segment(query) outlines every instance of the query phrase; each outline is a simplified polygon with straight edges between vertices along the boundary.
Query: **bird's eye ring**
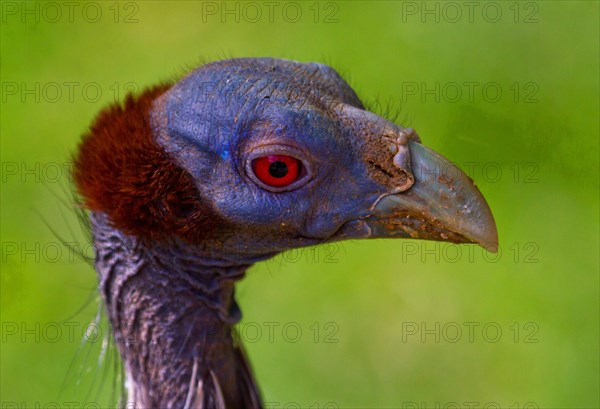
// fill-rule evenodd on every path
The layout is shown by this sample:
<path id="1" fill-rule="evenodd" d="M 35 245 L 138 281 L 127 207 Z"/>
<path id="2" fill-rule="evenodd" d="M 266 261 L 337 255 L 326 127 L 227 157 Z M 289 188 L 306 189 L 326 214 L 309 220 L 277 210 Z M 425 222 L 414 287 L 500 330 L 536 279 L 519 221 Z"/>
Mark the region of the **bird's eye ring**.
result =
<path id="1" fill-rule="evenodd" d="M 269 187 L 278 188 L 282 188 L 290 185 L 300 178 L 302 171 L 302 162 L 298 159 L 288 155 L 266 155 L 252 160 L 252 169 L 256 178 Z"/>
<path id="2" fill-rule="evenodd" d="M 279 193 L 291 191 L 304 187 L 313 181 L 316 173 L 316 164 L 314 158 L 303 148 L 286 144 L 263 144 L 256 146 L 250 147 L 244 157 L 245 169 L 245 173 L 248 178 L 262 189 L 274 193 Z"/>

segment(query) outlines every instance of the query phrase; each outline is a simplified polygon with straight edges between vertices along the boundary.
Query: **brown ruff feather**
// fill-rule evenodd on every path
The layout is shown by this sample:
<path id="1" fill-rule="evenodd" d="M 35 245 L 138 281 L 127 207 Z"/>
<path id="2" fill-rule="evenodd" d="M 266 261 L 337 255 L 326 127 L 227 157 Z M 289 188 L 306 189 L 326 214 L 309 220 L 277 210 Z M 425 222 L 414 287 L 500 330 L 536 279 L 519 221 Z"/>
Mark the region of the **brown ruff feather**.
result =
<path id="1" fill-rule="evenodd" d="M 113 104 L 99 113 L 87 134 L 83 136 L 78 153 L 74 159 L 74 180 L 79 193 L 84 197 L 84 206 L 93 211 L 104 212 L 115 227 L 126 233 L 143 239 L 162 240 L 168 237 L 177 236 L 191 243 L 198 243 L 217 229 L 225 227 L 226 222 L 201 200 L 191 175 L 177 165 L 171 157 L 153 139 L 150 121 L 150 112 L 153 101 L 169 89 L 171 85 L 160 85 L 147 90 L 137 97 L 128 95 L 123 105 Z"/>

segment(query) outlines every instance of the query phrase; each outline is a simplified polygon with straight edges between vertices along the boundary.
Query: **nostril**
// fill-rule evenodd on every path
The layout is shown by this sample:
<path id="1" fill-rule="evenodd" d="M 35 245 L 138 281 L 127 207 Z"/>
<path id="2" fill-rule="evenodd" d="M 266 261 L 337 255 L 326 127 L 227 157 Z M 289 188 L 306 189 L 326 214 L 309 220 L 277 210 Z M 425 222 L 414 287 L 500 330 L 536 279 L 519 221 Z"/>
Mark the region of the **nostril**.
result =
<path id="1" fill-rule="evenodd" d="M 391 178 L 395 177 L 394 176 L 393 174 L 384 168 L 380 165 L 371 160 L 367 162 L 376 170 L 382 173 L 388 177 Z"/>
<path id="2" fill-rule="evenodd" d="M 396 161 L 390 161 L 389 166 L 386 166 L 380 162 L 372 160 L 366 161 L 368 162 L 372 177 L 380 183 L 389 187 L 391 193 L 399 193 L 409 189 L 414 183 L 414 177 L 410 170 L 410 166 L 407 170 L 402 168 L 397 165 Z"/>

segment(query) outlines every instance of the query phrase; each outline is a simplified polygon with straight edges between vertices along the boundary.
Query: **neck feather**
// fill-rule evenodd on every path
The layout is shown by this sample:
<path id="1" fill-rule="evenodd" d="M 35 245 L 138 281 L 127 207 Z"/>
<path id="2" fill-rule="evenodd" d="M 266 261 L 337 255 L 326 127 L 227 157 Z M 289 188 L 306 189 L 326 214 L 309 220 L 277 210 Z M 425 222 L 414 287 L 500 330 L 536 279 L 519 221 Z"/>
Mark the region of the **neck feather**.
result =
<path id="1" fill-rule="evenodd" d="M 183 243 L 146 243 L 124 234 L 110 226 L 104 214 L 94 213 L 92 217 L 96 254 L 96 269 L 99 276 L 101 293 L 104 299 L 116 342 L 124 362 L 127 378 L 128 400 L 142 408 L 153 407 L 171 408 L 192 407 L 261 407 L 260 396 L 241 346 L 236 340 L 233 325 L 242 318 L 234 297 L 234 283 L 243 277 L 252 261 L 218 259 L 200 256 L 197 249 Z"/>

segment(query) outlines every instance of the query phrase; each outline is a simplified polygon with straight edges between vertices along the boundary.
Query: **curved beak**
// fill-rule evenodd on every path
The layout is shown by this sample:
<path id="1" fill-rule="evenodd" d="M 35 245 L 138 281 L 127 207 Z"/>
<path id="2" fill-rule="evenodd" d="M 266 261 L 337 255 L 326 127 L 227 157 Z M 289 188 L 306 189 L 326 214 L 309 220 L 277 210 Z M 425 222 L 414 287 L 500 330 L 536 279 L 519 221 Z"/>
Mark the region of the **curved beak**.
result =
<path id="1" fill-rule="evenodd" d="M 458 243 L 477 243 L 492 253 L 498 250 L 498 238 L 496 225 L 488 204 L 472 180 L 455 165 L 447 159 L 416 141 L 409 141 L 409 146 L 411 166 L 415 181 L 413 186 L 401 193 L 386 195 L 380 198 L 374 206 L 372 215 L 364 220 L 370 228 L 372 237 L 399 237 L 446 241 Z"/>

